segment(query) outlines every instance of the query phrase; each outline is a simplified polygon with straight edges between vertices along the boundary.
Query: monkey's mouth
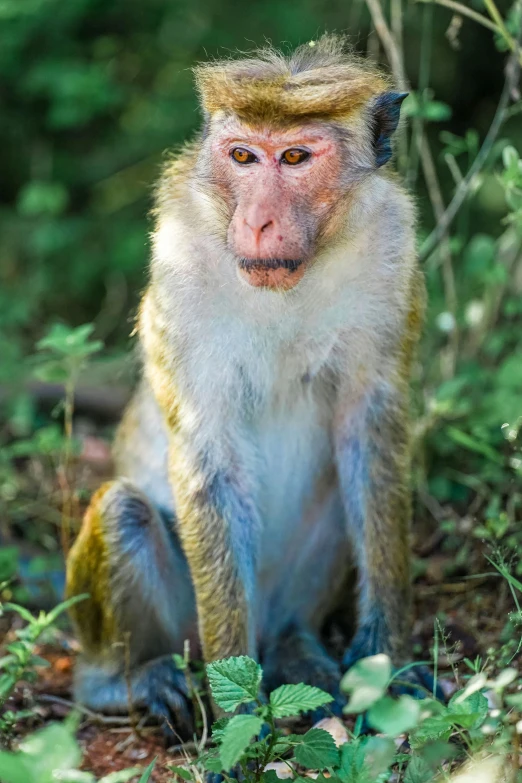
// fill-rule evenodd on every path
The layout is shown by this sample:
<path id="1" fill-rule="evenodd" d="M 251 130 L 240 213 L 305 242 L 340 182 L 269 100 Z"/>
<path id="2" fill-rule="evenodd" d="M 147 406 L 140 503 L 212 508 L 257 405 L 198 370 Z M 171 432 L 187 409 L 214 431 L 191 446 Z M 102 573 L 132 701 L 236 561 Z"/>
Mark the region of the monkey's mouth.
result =
<path id="1" fill-rule="evenodd" d="M 305 274 L 304 259 L 278 259 L 274 258 L 264 259 L 256 259 L 238 258 L 238 271 L 241 278 L 251 286 L 257 288 L 265 288 L 285 291 L 295 287 Z"/>
<path id="2" fill-rule="evenodd" d="M 252 271 L 257 269 L 262 270 L 269 270 L 284 269 L 290 272 L 294 272 L 300 267 L 303 262 L 303 259 L 279 259 L 275 258 L 261 259 L 249 259 L 244 257 L 239 259 L 238 263 L 240 268 L 247 271 Z"/>

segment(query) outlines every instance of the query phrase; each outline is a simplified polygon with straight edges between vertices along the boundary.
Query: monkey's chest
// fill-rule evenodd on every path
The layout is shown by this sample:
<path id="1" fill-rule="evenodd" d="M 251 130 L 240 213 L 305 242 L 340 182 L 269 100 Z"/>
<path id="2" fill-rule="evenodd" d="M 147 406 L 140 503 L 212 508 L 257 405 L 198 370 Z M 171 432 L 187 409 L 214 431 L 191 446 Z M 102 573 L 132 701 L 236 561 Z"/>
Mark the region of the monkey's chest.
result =
<path id="1" fill-rule="evenodd" d="M 261 539 L 258 578 L 261 619 L 269 610 L 275 601 L 284 619 L 284 605 L 304 615 L 314 611 L 314 606 L 331 580 L 330 573 L 338 567 L 339 560 L 346 560 L 347 548 L 343 511 L 329 433 L 320 413 L 309 401 L 304 400 L 291 408 L 277 413 L 273 412 L 260 423 L 257 434 L 259 450 L 259 493 L 258 502 L 263 524 Z"/>

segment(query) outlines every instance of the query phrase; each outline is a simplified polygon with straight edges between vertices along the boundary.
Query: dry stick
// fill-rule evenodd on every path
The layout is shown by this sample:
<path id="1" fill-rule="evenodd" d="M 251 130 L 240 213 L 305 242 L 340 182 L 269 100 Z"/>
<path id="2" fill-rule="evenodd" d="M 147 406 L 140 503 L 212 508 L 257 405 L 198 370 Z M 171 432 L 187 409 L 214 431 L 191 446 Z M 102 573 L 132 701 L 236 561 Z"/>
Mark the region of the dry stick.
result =
<path id="1" fill-rule="evenodd" d="M 84 714 L 93 721 L 105 724 L 130 727 L 130 717 L 105 715 L 93 711 L 79 703 L 74 702 L 60 697 L 49 694 L 41 694 L 36 697 L 38 701 L 46 703 L 53 703 L 76 710 Z"/>
<path id="2" fill-rule="evenodd" d="M 518 50 L 519 40 L 517 40 L 517 48 L 510 57 L 506 69 L 506 77 L 503 90 L 492 122 L 482 145 L 476 157 L 467 174 L 457 188 L 452 200 L 434 229 L 424 243 L 420 251 L 420 260 L 424 261 L 429 257 L 448 230 L 452 222 L 469 192 L 473 184 L 475 177 L 482 168 L 491 151 L 500 129 L 504 121 L 511 94 L 516 86 L 520 71 L 520 66 Z M 522 29 L 521 25 L 518 39 Z"/>

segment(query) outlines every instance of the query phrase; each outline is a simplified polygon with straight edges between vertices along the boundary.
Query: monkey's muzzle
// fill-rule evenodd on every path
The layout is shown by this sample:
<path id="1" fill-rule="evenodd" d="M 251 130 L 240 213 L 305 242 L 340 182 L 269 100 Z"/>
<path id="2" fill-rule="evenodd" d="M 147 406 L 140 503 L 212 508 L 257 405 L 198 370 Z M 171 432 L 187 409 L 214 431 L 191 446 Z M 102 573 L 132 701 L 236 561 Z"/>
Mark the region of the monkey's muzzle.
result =
<path id="1" fill-rule="evenodd" d="M 303 259 L 254 259 L 240 258 L 238 264 L 238 270 L 241 278 L 254 287 L 262 287 L 277 290 L 288 290 L 292 288 L 303 278 L 305 267 Z"/>

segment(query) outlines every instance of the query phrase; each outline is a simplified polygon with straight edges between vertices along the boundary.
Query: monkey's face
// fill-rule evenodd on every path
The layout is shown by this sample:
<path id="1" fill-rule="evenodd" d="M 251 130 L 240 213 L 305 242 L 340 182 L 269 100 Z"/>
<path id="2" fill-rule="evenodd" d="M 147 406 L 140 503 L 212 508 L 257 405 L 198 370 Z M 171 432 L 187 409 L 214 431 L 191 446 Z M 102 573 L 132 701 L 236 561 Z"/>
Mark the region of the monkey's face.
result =
<path id="1" fill-rule="evenodd" d="M 319 122 L 278 130 L 244 124 L 229 117 L 211 131 L 210 152 L 212 180 L 227 204 L 229 215 L 227 242 L 237 261 L 238 275 L 251 286 L 285 290 L 293 288 L 304 276 L 307 264 L 312 261 L 319 237 L 339 196 L 342 149 L 330 128 Z"/>

